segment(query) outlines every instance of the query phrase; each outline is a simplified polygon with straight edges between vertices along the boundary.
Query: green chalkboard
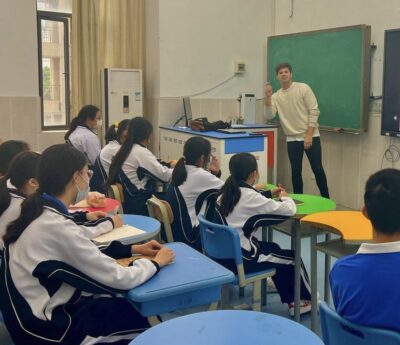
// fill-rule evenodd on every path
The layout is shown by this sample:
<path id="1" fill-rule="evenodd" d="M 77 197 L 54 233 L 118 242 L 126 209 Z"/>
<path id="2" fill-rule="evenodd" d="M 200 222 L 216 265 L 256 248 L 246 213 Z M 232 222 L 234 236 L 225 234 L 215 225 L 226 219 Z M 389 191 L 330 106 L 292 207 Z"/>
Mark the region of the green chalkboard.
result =
<path id="1" fill-rule="evenodd" d="M 267 63 L 268 69 L 268 78 L 274 90 L 280 89 L 279 83 L 276 79 L 275 66 L 282 62 L 289 62 L 293 68 L 293 80 L 306 83 L 311 87 L 317 98 L 320 110 L 319 124 L 321 128 L 358 132 L 367 130 L 367 119 L 369 96 L 370 64 L 370 26 L 364 25 L 347 27 L 268 37 Z"/>

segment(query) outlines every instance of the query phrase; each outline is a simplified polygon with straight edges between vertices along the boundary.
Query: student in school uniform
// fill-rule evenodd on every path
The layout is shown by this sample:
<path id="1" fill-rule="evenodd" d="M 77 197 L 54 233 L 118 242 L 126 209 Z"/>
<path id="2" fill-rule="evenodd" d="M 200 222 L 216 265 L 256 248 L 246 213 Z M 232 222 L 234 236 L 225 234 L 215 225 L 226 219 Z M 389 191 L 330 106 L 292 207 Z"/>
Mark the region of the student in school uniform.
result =
<path id="1" fill-rule="evenodd" d="M 290 315 L 294 316 L 294 251 L 281 249 L 278 244 L 271 242 L 259 242 L 255 236 L 255 231 L 250 232 L 243 228 L 247 220 L 251 217 L 257 215 L 293 216 L 296 212 L 296 205 L 284 190 L 278 188 L 268 193 L 262 192 L 251 187 L 257 183 L 259 176 L 257 162 L 254 156 L 249 153 L 239 153 L 231 157 L 229 164 L 230 175 L 221 190 L 218 199 L 219 211 L 227 225 L 236 229 L 240 237 L 245 271 L 249 273 L 272 268 L 276 268 L 276 273 L 272 278 L 283 303 L 288 303 Z M 311 311 L 310 294 L 310 286 L 307 273 L 302 263 L 301 278 L 301 297 L 300 314 Z M 278 195 L 281 201 L 276 201 L 270 197 Z"/>
<path id="2" fill-rule="evenodd" d="M 23 141 L 17 140 L 9 140 L 0 144 L 0 178 L 6 174 L 8 169 L 8 167 L 13 158 L 19 153 L 23 151 L 27 151 L 30 150 L 29 144 Z"/>
<path id="3" fill-rule="evenodd" d="M 0 250 L 2 251 L 4 245 L 2 238 L 6 232 L 7 225 L 19 217 L 22 203 L 26 197 L 36 192 L 38 185 L 36 170 L 40 159 L 40 154 L 30 151 L 26 151 L 18 154 L 11 163 L 7 173 L 0 181 Z"/>
<path id="4" fill-rule="evenodd" d="M 223 186 L 224 182 L 218 177 L 221 175 L 220 164 L 217 158 L 211 155 L 211 145 L 209 141 L 202 137 L 196 136 L 187 140 L 184 146 L 183 157 L 178 160 L 175 166 L 172 174 L 171 185 L 168 190 L 166 200 L 168 201 L 175 196 L 169 194 L 174 192 L 172 186 L 178 188 L 184 200 L 190 219 L 191 224 L 187 227 L 177 226 L 172 226 L 174 240 L 184 242 L 196 249 L 201 250 L 200 234 L 198 229 L 199 223 L 195 208 L 196 202 L 200 194 L 208 190 L 215 189 L 219 190 Z M 174 221 L 179 222 L 179 216 L 176 209 L 173 209 L 174 213 Z"/>
<path id="5" fill-rule="evenodd" d="M 359 248 L 356 254 L 344 257 L 335 262 L 330 275 L 330 282 L 335 309 L 339 315 L 352 322 L 359 325 L 393 330 L 400 333 L 400 314 L 398 308 L 400 301 L 400 276 L 399 272 L 400 258 L 400 169 L 384 169 L 370 176 L 365 187 L 363 214 L 371 221 L 373 230 L 373 243 L 363 243 Z"/>
<path id="6" fill-rule="evenodd" d="M 100 153 L 100 161 L 102 166 L 105 171 L 107 176 L 108 176 L 111 163 L 115 155 L 118 151 L 125 140 L 128 132 L 129 119 L 125 119 L 116 124 L 111 125 L 107 130 L 105 138 L 106 144 Z"/>
<path id="7" fill-rule="evenodd" d="M 93 166 L 94 163 L 101 150 L 101 146 L 100 141 L 96 133 L 97 129 L 101 128 L 102 123 L 100 109 L 93 105 L 84 105 L 81 109 L 76 117 L 71 121 L 70 128 L 64 137 L 65 141 L 73 146 L 86 155 L 90 165 Z"/>
<path id="8" fill-rule="evenodd" d="M 150 143 L 153 131 L 153 126 L 149 121 L 141 117 L 135 117 L 130 122 L 126 139 L 112 161 L 107 182 L 107 186 L 118 182 L 122 184 L 124 192 L 125 203 L 123 204 L 124 212 L 131 214 L 148 215 L 146 204 L 147 200 L 154 194 L 157 194 L 156 186 L 157 182 L 166 183 L 170 181 L 172 173 L 172 169 L 167 165 L 162 164 L 147 147 Z"/>
<path id="9" fill-rule="evenodd" d="M 10 164 L 9 169 L 4 178 L 0 180 L 0 249 L 4 248 L 2 237 L 6 232 L 6 226 L 19 217 L 21 210 L 21 205 L 25 198 L 36 192 L 39 186 L 37 179 L 37 169 L 40 159 L 40 154 L 30 151 L 27 151 L 17 154 Z M 75 212 L 71 214 L 71 218 L 81 227 L 82 232 L 90 239 L 110 231 L 114 228 L 114 224 L 120 221 L 119 216 L 108 218 L 106 213 L 101 211 L 95 211 L 93 212 Z M 79 193 L 81 198 L 85 198 L 87 191 L 83 190 Z"/>
<path id="10" fill-rule="evenodd" d="M 154 240 L 142 245 L 123 245 L 118 242 L 113 242 L 101 251 L 83 234 L 80 228 L 69 216 L 67 206 L 73 202 L 77 195 L 77 186 L 81 190 L 87 189 L 88 169 L 86 157 L 80 152 L 69 145 L 62 144 L 51 146 L 43 152 L 38 171 L 39 190 L 27 198 L 23 203 L 20 217 L 8 226 L 4 239 L 5 246 L 3 262 L 0 268 L 0 305 L 8 331 L 16 344 L 28 344 L 32 345 L 45 344 L 128 344 L 137 334 L 149 327 L 147 319 L 141 316 L 122 294 L 146 281 L 156 274 L 160 268 L 173 261 L 174 253 Z M 153 261 L 145 258 L 135 260 L 130 267 L 122 267 L 114 259 L 132 256 L 138 254 L 154 256 Z"/>

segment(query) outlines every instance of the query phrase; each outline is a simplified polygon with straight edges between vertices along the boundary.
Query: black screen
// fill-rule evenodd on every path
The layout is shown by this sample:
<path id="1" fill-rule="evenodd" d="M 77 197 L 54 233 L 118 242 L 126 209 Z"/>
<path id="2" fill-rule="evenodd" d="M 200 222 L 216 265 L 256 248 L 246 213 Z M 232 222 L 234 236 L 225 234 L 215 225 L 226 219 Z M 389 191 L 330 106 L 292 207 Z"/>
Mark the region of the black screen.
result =
<path id="1" fill-rule="evenodd" d="M 400 136 L 400 29 L 395 30 L 389 30 L 385 31 L 384 69 L 383 76 L 383 92 L 382 107 L 381 130 L 381 135 Z"/>

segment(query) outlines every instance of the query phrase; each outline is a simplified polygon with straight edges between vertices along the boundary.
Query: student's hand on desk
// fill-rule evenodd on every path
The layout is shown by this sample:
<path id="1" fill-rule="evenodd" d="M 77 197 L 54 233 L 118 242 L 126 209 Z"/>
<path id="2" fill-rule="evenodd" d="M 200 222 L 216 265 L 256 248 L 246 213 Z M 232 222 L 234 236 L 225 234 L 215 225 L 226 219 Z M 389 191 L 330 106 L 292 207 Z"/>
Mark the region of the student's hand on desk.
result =
<path id="1" fill-rule="evenodd" d="M 220 164 L 219 160 L 216 156 L 212 155 L 211 163 L 210 164 L 208 168 L 210 172 L 211 172 L 215 175 L 219 173 L 220 169 Z"/>
<path id="2" fill-rule="evenodd" d="M 171 160 L 167 162 L 169 164 L 170 168 L 174 168 L 177 162 L 177 160 Z"/>
<path id="3" fill-rule="evenodd" d="M 282 192 L 285 192 L 287 194 L 282 184 L 278 184 L 278 187 L 271 190 L 272 197 L 275 198 L 281 195 Z"/>
<path id="4" fill-rule="evenodd" d="M 107 217 L 107 213 L 106 213 L 102 211 L 93 211 L 95 212 L 90 212 L 86 213 L 86 219 L 89 221 L 95 221 L 99 219 Z"/>
<path id="5" fill-rule="evenodd" d="M 280 192 L 279 196 L 280 198 L 284 197 L 288 197 L 288 193 L 284 190 Z"/>
<path id="6" fill-rule="evenodd" d="M 86 198 L 86 201 L 89 206 L 94 207 L 104 207 L 106 204 L 106 199 L 104 194 L 97 192 L 89 192 Z"/>
<path id="7" fill-rule="evenodd" d="M 148 242 L 143 244 L 137 245 L 132 245 L 132 249 L 131 250 L 133 254 L 139 254 L 147 256 L 152 256 L 152 257 L 156 256 L 159 251 L 162 247 L 160 243 L 155 240 L 152 240 Z"/>
<path id="8" fill-rule="evenodd" d="M 123 226 L 124 225 L 123 218 L 119 215 L 115 215 L 111 217 L 113 221 L 114 225 L 114 228 L 118 228 Z"/>
<path id="9" fill-rule="evenodd" d="M 175 257 L 175 253 L 169 248 L 165 247 L 162 247 L 158 252 L 153 260 L 158 263 L 158 264 L 160 268 L 164 266 L 173 262 Z"/>
<path id="10" fill-rule="evenodd" d="M 312 145 L 313 137 L 309 135 L 306 135 L 304 139 L 304 149 L 308 150 Z"/>

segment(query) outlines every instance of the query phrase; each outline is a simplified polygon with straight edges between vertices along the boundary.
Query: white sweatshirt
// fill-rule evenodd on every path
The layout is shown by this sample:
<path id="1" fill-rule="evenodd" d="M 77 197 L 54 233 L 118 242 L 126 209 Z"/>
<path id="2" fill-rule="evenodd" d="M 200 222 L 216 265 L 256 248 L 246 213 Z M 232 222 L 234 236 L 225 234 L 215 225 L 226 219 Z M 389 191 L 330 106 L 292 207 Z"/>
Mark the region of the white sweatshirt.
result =
<path id="1" fill-rule="evenodd" d="M 309 86 L 305 83 L 293 82 L 291 86 L 286 90 L 280 89 L 272 95 L 271 103 L 271 107 L 265 107 L 265 118 L 268 120 L 272 119 L 276 114 L 278 112 L 283 130 L 287 137 L 287 141 L 299 140 L 303 140 L 308 127 L 315 127 L 313 137 L 319 136 L 318 125 L 318 118 L 320 113 L 315 95 Z"/>

